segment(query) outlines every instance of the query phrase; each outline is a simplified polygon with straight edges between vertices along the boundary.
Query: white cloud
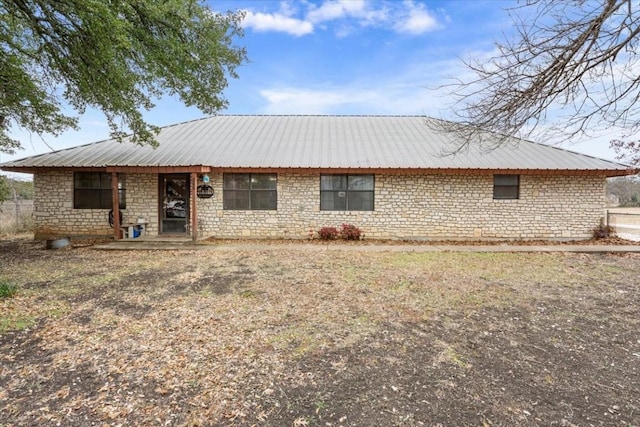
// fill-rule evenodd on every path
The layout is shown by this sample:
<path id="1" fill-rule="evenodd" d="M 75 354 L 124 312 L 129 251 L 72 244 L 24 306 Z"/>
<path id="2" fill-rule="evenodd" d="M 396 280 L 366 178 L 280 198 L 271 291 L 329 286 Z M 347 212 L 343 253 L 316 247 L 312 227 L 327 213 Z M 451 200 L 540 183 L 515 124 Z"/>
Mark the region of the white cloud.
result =
<path id="1" fill-rule="evenodd" d="M 339 20 L 353 19 L 357 24 L 366 26 L 387 21 L 389 17 L 387 13 L 388 11 L 385 5 L 378 9 L 370 7 L 372 3 L 366 0 L 328 0 L 318 7 L 311 6 L 306 18 L 313 23 L 318 23 Z M 378 5 L 378 3 L 373 4 Z"/>
<path id="2" fill-rule="evenodd" d="M 282 32 L 296 36 L 302 36 L 312 33 L 317 28 L 323 30 L 329 29 L 335 31 L 338 37 L 344 37 L 354 33 L 358 27 L 374 27 L 390 29 L 397 32 L 418 35 L 441 27 L 434 14 L 421 4 L 417 4 L 412 0 L 407 0 L 403 2 L 383 2 L 367 0 L 326 0 L 318 6 L 307 2 L 294 4 L 287 2 L 281 3 L 278 11 L 272 13 L 254 12 L 247 9 L 244 21 L 245 26 L 252 28 L 256 31 L 271 31 Z M 337 23 L 338 27 L 330 27 L 329 23 Z"/>
<path id="3" fill-rule="evenodd" d="M 278 13 L 269 14 L 265 13 L 255 13 L 250 11 L 246 11 L 246 15 L 243 22 L 244 22 L 245 26 L 250 27 L 257 31 L 277 31 L 287 33 L 296 36 L 300 36 L 312 33 L 314 29 L 313 24 L 307 21 L 294 18 Z"/>
<path id="4" fill-rule="evenodd" d="M 397 114 L 420 115 L 425 114 L 434 115 L 436 104 L 430 97 L 429 91 L 417 83 L 399 83 L 391 81 L 372 89 L 370 85 L 359 82 L 337 86 L 324 85 L 320 88 L 296 87 L 281 87 L 266 89 L 259 92 L 268 101 L 263 113 L 268 114 Z"/>
<path id="5" fill-rule="evenodd" d="M 310 10 L 307 16 L 308 19 L 313 22 L 321 22 L 335 20 L 348 17 L 360 17 L 366 15 L 366 4 L 364 0 L 328 0 L 319 7 Z"/>
<path id="6" fill-rule="evenodd" d="M 411 0 L 409 0 L 404 2 L 406 9 L 402 11 L 399 21 L 395 26 L 396 31 L 403 33 L 407 33 L 416 35 L 431 31 L 439 28 L 440 26 L 436 18 L 422 5 L 417 5 Z"/>
<path id="7" fill-rule="evenodd" d="M 441 87 L 467 71 L 456 58 L 440 60 L 417 60 L 389 71 L 382 69 L 367 75 L 361 75 L 349 80 L 323 82 L 315 80 L 299 82 L 295 84 L 266 84 L 256 91 L 265 100 L 265 105 L 260 108 L 260 113 L 267 114 L 390 114 L 425 115 L 444 119 L 451 103 L 451 97 L 447 95 L 447 89 Z"/>
<path id="8" fill-rule="evenodd" d="M 259 92 L 267 101 L 266 113 L 271 114 L 328 114 L 340 107 L 350 104 L 361 102 L 365 96 L 362 94 L 356 95 L 353 91 L 350 93 L 343 90 L 318 90 L 302 88 L 287 88 L 267 89 Z"/>
<path id="9" fill-rule="evenodd" d="M 311 10 L 306 17 L 313 22 L 320 22 L 338 19 L 343 17 L 347 15 L 347 10 L 345 6 L 349 4 L 348 2 L 334 1 L 324 2 L 320 7 Z M 354 2 L 359 7 L 361 7 L 362 1 Z"/>

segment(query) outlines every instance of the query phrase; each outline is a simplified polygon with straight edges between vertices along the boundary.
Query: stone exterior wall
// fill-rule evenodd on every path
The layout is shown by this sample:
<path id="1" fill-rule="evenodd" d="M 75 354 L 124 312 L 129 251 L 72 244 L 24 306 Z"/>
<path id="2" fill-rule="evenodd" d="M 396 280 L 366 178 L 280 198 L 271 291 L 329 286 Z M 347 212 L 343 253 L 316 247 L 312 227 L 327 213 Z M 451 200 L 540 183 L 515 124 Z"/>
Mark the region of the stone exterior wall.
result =
<path id="1" fill-rule="evenodd" d="M 354 224 L 363 230 L 367 238 L 388 239 L 453 239 L 462 240 L 485 239 L 588 239 L 602 217 L 605 199 L 605 177 L 547 176 L 521 175 L 520 180 L 520 198 L 516 200 L 493 200 L 493 175 L 375 175 L 375 211 L 357 212 L 320 211 L 320 174 L 282 174 L 278 175 L 278 211 L 223 211 L 222 174 L 210 176 L 215 192 L 214 198 L 198 200 L 199 235 L 223 238 L 245 237 L 268 238 L 308 238 L 310 233 L 324 226 L 339 226 L 344 223 Z"/>
<path id="2" fill-rule="evenodd" d="M 158 176 L 154 174 L 127 174 L 127 198 L 126 209 L 123 210 L 123 223 L 136 223 L 138 217 L 144 218 L 147 223 L 147 233 L 150 235 L 158 235 L 158 224 L 159 204 L 158 200 L 159 194 Z"/>
<path id="3" fill-rule="evenodd" d="M 57 236 L 85 236 L 108 237 L 113 236 L 114 232 L 108 222 L 108 215 L 109 209 L 74 209 L 74 176 L 72 171 L 49 171 L 34 173 L 34 219 L 35 225 L 34 234 L 37 239 L 44 239 Z M 158 226 L 157 222 L 158 210 L 158 184 L 156 175 L 144 174 L 128 174 L 126 180 L 126 209 L 122 209 L 123 217 L 123 223 L 136 222 L 138 216 L 145 217 L 149 221 L 148 230 L 149 234 L 157 234 Z"/>
<path id="4" fill-rule="evenodd" d="M 604 177 L 580 176 L 520 175 L 520 198 L 516 200 L 493 200 L 493 175 L 375 175 L 375 211 L 320 211 L 320 174 L 279 173 L 277 185 L 278 211 L 235 211 L 223 209 L 222 173 L 210 174 L 214 195 L 211 199 L 197 199 L 199 237 L 236 238 L 308 238 L 311 233 L 324 226 L 338 226 L 348 223 L 358 226 L 369 239 L 463 240 L 536 239 L 587 239 L 602 217 L 605 203 Z M 36 236 L 56 234 L 85 235 L 113 235 L 107 223 L 107 210 L 73 210 L 73 172 L 45 172 L 34 176 Z M 158 176 L 151 174 L 129 174 L 127 178 L 127 209 L 123 210 L 124 222 L 134 222 L 139 215 L 149 221 L 148 235 L 158 234 Z"/>

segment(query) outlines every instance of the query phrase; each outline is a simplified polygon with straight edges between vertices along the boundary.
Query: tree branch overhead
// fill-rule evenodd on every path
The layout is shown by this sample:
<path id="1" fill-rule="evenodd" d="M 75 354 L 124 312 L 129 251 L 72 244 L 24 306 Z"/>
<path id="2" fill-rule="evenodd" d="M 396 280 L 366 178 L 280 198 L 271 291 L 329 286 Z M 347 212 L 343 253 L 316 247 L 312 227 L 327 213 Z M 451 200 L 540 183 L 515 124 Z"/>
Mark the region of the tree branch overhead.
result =
<path id="1" fill-rule="evenodd" d="M 633 6 L 631 0 L 616 0 L 596 1 L 530 0 L 508 11 L 514 23 L 515 32 L 503 42 L 496 44 L 496 54 L 486 60 L 467 61 L 465 65 L 475 76 L 471 79 L 444 86 L 455 99 L 452 110 L 453 119 L 458 123 L 455 130 L 445 124 L 444 129 L 457 132 L 461 139 L 461 145 L 487 143 L 482 132 L 493 132 L 504 137 L 497 144 L 505 143 L 507 137 L 530 138 L 534 135 L 562 137 L 569 140 L 609 128 L 623 128 L 631 135 L 640 128 L 640 116 L 637 103 L 640 83 L 640 65 L 637 53 L 638 37 L 640 33 L 640 8 Z"/>
<path id="2" fill-rule="evenodd" d="M 121 140 L 127 134 L 134 143 L 154 145 L 157 127 L 144 121 L 142 111 L 154 107 L 153 100 L 165 94 L 177 95 L 186 106 L 195 106 L 207 114 L 213 114 L 226 107 L 227 101 L 222 95 L 229 77 L 237 77 L 235 70 L 246 61 L 245 49 L 234 45 L 234 40 L 242 35 L 241 13 L 218 14 L 195 0 L 145 1 L 53 0 L 0 0 L 0 118 L 0 151 L 13 151 L 20 143 L 9 136 L 12 127 L 21 128 L 33 133 L 58 135 L 62 132 L 77 125 L 77 117 L 70 115 L 63 106 L 69 106 L 80 115 L 89 107 L 104 112 L 113 137 Z"/>

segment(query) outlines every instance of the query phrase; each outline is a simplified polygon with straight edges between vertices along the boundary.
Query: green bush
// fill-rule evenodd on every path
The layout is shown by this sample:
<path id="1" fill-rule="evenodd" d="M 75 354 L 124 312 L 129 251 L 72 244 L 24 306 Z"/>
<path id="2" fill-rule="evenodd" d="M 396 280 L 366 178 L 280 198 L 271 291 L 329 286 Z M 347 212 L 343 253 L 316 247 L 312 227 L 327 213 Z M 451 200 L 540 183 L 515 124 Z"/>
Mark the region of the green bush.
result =
<path id="1" fill-rule="evenodd" d="M 34 228 L 34 221 L 32 213 L 22 213 L 16 221 L 16 232 L 21 233 L 26 233 L 33 232 Z"/>
<path id="2" fill-rule="evenodd" d="M 17 286 L 9 283 L 5 281 L 0 281 L 0 299 L 3 299 L 13 297 L 17 292 Z"/>

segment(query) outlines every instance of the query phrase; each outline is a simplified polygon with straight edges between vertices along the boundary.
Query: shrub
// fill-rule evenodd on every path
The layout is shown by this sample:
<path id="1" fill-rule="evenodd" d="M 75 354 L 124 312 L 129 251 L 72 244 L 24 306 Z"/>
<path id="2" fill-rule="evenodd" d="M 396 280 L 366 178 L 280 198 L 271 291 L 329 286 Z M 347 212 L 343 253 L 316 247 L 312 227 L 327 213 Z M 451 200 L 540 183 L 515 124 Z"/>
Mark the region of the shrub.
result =
<path id="1" fill-rule="evenodd" d="M 4 281 L 0 281 L 0 299 L 3 299 L 13 297 L 17 292 L 17 286 Z"/>
<path id="2" fill-rule="evenodd" d="M 32 213 L 22 213 L 16 221 L 16 232 L 20 233 L 24 233 L 33 232 L 34 228 L 34 221 Z"/>
<path id="3" fill-rule="evenodd" d="M 361 230 L 357 227 L 351 224 L 342 224 L 342 228 L 340 232 L 340 237 L 346 240 L 360 240 L 362 235 Z"/>
<path id="4" fill-rule="evenodd" d="M 334 227 L 323 227 L 318 231 L 318 235 L 321 240 L 332 240 L 336 239 L 340 235 L 339 234 L 338 230 Z"/>
<path id="5" fill-rule="evenodd" d="M 598 239 L 602 239 L 611 237 L 614 235 L 614 231 L 613 227 L 604 224 L 603 220 L 601 218 L 600 224 L 592 230 L 593 236 L 594 238 Z"/>

